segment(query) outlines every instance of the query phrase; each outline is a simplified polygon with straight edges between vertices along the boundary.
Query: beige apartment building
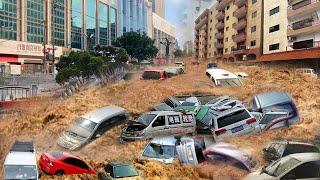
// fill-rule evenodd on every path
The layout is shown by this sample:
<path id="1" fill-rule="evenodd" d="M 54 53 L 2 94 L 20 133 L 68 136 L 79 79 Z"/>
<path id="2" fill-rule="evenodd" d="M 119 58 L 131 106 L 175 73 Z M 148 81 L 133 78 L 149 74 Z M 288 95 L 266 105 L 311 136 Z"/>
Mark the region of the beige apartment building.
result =
<path id="1" fill-rule="evenodd" d="M 195 24 L 195 40 L 194 45 L 195 43 L 195 57 L 199 60 L 206 60 L 208 57 L 208 50 L 207 46 L 208 42 L 208 24 L 209 20 L 208 16 L 209 14 L 209 10 L 207 9 L 196 19 Z"/>
<path id="2" fill-rule="evenodd" d="M 218 32 L 215 26 L 217 23 L 217 19 L 216 17 L 218 13 L 217 14 L 216 8 L 217 4 L 216 4 L 210 8 L 208 14 L 208 44 L 207 46 L 208 50 L 207 55 L 207 59 L 208 59 L 212 60 L 217 54 L 217 47 L 216 49 L 217 40 L 216 36 L 220 36 L 216 33 Z"/>

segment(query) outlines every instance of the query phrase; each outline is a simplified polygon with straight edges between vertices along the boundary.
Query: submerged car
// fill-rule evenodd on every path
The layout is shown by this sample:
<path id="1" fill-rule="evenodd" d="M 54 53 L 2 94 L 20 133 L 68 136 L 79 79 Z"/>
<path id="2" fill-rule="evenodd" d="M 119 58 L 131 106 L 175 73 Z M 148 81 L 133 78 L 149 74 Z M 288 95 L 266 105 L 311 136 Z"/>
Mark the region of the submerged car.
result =
<path id="1" fill-rule="evenodd" d="M 224 143 L 219 143 L 211 146 L 207 148 L 204 152 L 205 157 L 210 161 L 214 163 L 217 161 L 225 161 L 229 162 L 242 169 L 246 170 L 250 172 L 254 169 L 257 164 L 256 160 L 253 159 L 252 156 L 236 147 L 230 144 Z"/>
<path id="2" fill-rule="evenodd" d="M 3 170 L 3 179 L 6 180 L 27 180 L 25 179 L 32 180 L 38 180 L 39 178 L 39 174 L 37 166 L 36 155 L 35 149 L 33 143 L 34 142 L 24 142 L 16 141 L 11 148 L 4 161 Z"/>
<path id="3" fill-rule="evenodd" d="M 230 72 L 223 69 L 219 69 L 218 68 L 214 69 L 208 69 L 206 70 L 206 74 L 213 82 L 215 86 L 219 86 L 234 87 L 242 86 L 242 83 L 238 76 Z"/>
<path id="4" fill-rule="evenodd" d="M 208 64 L 207 65 L 207 69 L 209 69 L 218 68 L 218 67 L 217 63 L 210 63 Z"/>
<path id="5" fill-rule="evenodd" d="M 297 154 L 292 154 L 288 156 L 284 157 L 261 169 L 248 175 L 244 180 L 280 180 L 303 179 L 320 179 L 320 153 L 299 153 Z"/>
<path id="6" fill-rule="evenodd" d="M 319 148 L 316 146 L 312 144 L 299 142 L 287 141 L 277 141 L 270 143 L 267 147 L 263 149 L 264 159 L 269 163 L 277 160 L 288 155 L 298 153 L 312 153 L 312 152 L 316 153 L 320 153 Z"/>
<path id="7" fill-rule="evenodd" d="M 158 136 L 182 135 L 191 134 L 196 134 L 196 121 L 195 116 L 193 112 L 165 111 L 152 111 L 146 113 L 142 115 L 130 124 L 126 126 L 122 129 L 121 134 L 120 141 L 122 142 L 127 141 L 149 139 Z"/>
<path id="8" fill-rule="evenodd" d="M 66 149 L 72 150 L 76 150 L 80 148 L 91 141 L 102 136 L 105 132 L 114 127 L 124 122 L 127 118 L 129 116 L 125 109 L 115 106 L 108 106 L 93 111 L 86 114 L 77 118 L 69 127 L 66 131 L 61 134 L 58 140 L 58 145 Z"/>
<path id="9" fill-rule="evenodd" d="M 116 162 L 110 162 L 112 163 L 108 163 L 104 168 L 104 171 L 106 172 L 100 173 L 98 174 L 99 180 L 103 180 L 122 179 L 142 179 L 139 175 L 138 171 L 130 164 L 126 163 Z"/>
<path id="10" fill-rule="evenodd" d="M 167 74 L 169 77 L 174 76 L 176 76 L 184 73 L 183 67 L 179 67 L 175 66 L 177 67 L 165 67 L 164 70 Z"/>
<path id="11" fill-rule="evenodd" d="M 306 76 L 313 78 L 317 78 L 318 77 L 314 70 L 315 69 L 305 68 L 299 68 L 297 69 L 296 69 L 295 73 L 298 74 Z"/>
<path id="12" fill-rule="evenodd" d="M 186 164 L 190 164 L 195 165 L 204 161 L 205 159 L 203 153 L 204 148 L 205 150 L 205 144 L 203 139 L 198 139 L 187 137 L 176 137 L 171 136 L 167 137 L 157 137 L 151 140 L 145 148 L 139 160 L 154 160 L 162 162 L 166 164 L 172 163 L 176 155 L 178 156 L 180 162 Z"/>
<path id="13" fill-rule="evenodd" d="M 167 72 L 161 69 L 147 69 L 149 70 L 145 70 L 142 75 L 141 79 L 144 80 L 163 80 L 168 79 L 168 75 Z"/>
<path id="14" fill-rule="evenodd" d="M 280 127 L 289 126 L 298 123 L 300 119 L 297 109 L 292 99 L 287 93 L 283 92 L 270 92 L 266 93 L 260 94 L 254 97 L 251 104 L 251 108 L 252 112 L 257 112 L 262 113 L 262 119 L 260 120 L 260 124 L 262 124 L 262 129 L 268 130 L 271 129 L 282 128 Z"/>
<path id="15" fill-rule="evenodd" d="M 81 174 L 95 174 L 96 172 L 86 163 L 78 157 L 73 155 L 62 152 L 52 152 L 50 153 L 43 153 L 40 157 L 39 164 L 42 170 L 48 174 L 51 175 L 55 175 L 60 176 L 64 175 Z"/>

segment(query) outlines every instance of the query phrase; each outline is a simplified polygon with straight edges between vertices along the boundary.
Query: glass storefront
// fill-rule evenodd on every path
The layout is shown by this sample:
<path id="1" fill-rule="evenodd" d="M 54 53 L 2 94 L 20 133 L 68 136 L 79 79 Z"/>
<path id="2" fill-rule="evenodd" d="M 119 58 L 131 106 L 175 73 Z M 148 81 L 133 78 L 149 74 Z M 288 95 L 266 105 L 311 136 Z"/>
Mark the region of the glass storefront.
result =
<path id="1" fill-rule="evenodd" d="M 55 4 L 53 4 L 52 29 L 52 36 L 54 39 L 54 44 L 60 46 L 64 46 L 65 44 L 65 22 L 64 24 L 65 17 L 65 13 L 64 8 L 65 10 L 64 0 L 55 0 Z"/>
<path id="2" fill-rule="evenodd" d="M 0 0 L 0 37 L 1 39 L 16 40 L 17 38 L 17 0 Z"/>
<path id="3" fill-rule="evenodd" d="M 43 43 L 44 39 L 43 37 L 44 33 L 44 1 L 42 0 L 27 0 L 27 9 L 26 7 L 27 15 L 27 40 L 28 42 L 37 43 Z"/>
<path id="4" fill-rule="evenodd" d="M 78 49 L 82 49 L 82 18 L 83 14 L 82 7 L 82 0 L 72 0 L 71 3 L 72 4 L 71 7 L 71 47 L 74 48 Z"/>
<path id="5" fill-rule="evenodd" d="M 108 5 L 101 2 L 99 2 L 99 15 L 98 13 L 99 19 L 99 44 L 102 45 L 109 45 L 109 40 L 108 23 L 108 16 L 109 10 Z"/>

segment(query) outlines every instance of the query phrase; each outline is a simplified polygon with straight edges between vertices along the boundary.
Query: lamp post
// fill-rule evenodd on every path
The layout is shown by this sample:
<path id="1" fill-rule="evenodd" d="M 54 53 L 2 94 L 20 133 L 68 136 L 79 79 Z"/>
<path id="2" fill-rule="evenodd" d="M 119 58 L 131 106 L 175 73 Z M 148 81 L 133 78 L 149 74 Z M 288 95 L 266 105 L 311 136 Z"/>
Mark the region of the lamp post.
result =
<path id="1" fill-rule="evenodd" d="M 175 43 L 170 41 L 170 40 L 166 37 L 162 39 L 165 41 L 161 41 L 160 44 L 164 45 L 166 49 L 166 61 L 168 61 L 170 52 L 170 45 L 173 44 L 174 46 Z"/>

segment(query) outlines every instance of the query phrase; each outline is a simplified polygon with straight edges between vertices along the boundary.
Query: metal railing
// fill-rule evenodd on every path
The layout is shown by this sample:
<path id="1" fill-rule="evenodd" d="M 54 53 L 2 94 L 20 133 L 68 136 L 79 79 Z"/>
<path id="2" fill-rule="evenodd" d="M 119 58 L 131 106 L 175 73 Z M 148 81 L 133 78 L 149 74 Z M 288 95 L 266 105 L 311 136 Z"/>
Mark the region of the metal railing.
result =
<path id="1" fill-rule="evenodd" d="M 310 43 L 307 43 L 309 46 L 306 45 L 305 47 L 302 46 L 298 48 L 294 48 L 297 46 L 291 45 L 289 47 L 295 50 L 303 50 L 316 48 L 320 48 L 320 41 L 314 41 L 312 47 L 311 45 L 310 47 Z"/>
<path id="2" fill-rule="evenodd" d="M 308 27 L 309 27 L 320 24 L 320 21 L 314 21 L 311 17 L 310 19 L 306 19 L 292 24 L 288 26 L 289 29 L 296 30 L 302 29 Z"/>
<path id="3" fill-rule="evenodd" d="M 320 2 L 320 0 L 305 0 L 300 2 L 299 2 L 295 4 L 291 5 L 288 6 L 289 9 L 296 10 L 306 6 L 312 4 Z"/>

